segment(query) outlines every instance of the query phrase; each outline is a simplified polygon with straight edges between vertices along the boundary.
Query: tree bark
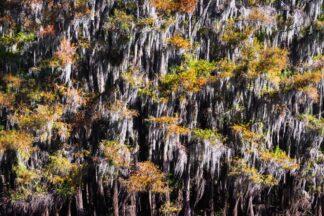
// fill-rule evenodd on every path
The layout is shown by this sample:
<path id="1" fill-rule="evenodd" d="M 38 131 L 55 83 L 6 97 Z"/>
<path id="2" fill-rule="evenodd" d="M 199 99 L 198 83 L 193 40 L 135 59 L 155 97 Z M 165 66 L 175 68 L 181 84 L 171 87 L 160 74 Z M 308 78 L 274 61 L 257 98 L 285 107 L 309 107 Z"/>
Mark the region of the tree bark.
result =
<path id="1" fill-rule="evenodd" d="M 188 161 L 186 177 L 185 178 L 185 195 L 184 206 L 185 210 L 184 212 L 184 216 L 191 216 L 190 199 L 190 172 L 191 166 L 189 161 Z"/>
<path id="2" fill-rule="evenodd" d="M 113 187 L 113 206 L 114 214 L 115 216 L 119 216 L 119 210 L 118 195 L 118 177 L 114 180 Z"/>

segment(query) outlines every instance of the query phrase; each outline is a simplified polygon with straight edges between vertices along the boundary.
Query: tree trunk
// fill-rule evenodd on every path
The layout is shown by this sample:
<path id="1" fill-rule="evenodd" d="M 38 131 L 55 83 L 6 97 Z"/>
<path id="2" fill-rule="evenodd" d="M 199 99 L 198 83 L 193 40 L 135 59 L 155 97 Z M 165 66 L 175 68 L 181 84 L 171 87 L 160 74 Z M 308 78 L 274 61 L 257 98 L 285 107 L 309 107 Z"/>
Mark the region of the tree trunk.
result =
<path id="1" fill-rule="evenodd" d="M 119 216 L 119 210 L 118 195 L 118 177 L 117 177 L 114 182 L 113 187 L 113 204 L 114 214 L 115 216 Z"/>
<path id="2" fill-rule="evenodd" d="M 209 209 L 209 214 L 210 216 L 214 216 L 214 184 L 213 186 L 214 181 L 212 179 L 211 182 L 210 194 L 209 203 L 209 207 L 210 211 Z"/>
<path id="3" fill-rule="evenodd" d="M 185 178 L 185 195 L 184 206 L 185 210 L 184 212 L 184 216 L 191 216 L 190 199 L 190 172 L 191 166 L 189 161 L 188 161 L 186 177 Z"/>

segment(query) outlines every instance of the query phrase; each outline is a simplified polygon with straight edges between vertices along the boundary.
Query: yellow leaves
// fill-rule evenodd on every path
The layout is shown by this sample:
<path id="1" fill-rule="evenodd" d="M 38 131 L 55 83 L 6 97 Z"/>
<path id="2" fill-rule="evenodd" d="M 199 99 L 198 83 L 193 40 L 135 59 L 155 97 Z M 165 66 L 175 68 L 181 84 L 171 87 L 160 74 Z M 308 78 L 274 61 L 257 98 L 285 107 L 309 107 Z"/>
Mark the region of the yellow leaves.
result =
<path id="1" fill-rule="evenodd" d="M 259 74 L 260 73 L 266 73 L 268 77 L 269 81 L 273 82 L 274 84 L 278 85 L 280 81 L 279 77 L 282 70 L 286 68 L 288 64 L 288 51 L 284 49 L 276 48 L 265 48 L 267 49 L 262 49 L 260 53 L 260 59 L 256 68 Z"/>
<path id="2" fill-rule="evenodd" d="M 168 39 L 168 43 L 172 45 L 177 48 L 186 49 L 192 48 L 191 47 L 191 45 L 189 40 L 185 39 L 178 34 L 176 34 L 176 35 Z"/>
<path id="3" fill-rule="evenodd" d="M 19 163 L 13 166 L 13 170 L 16 176 L 15 181 L 15 190 L 10 193 L 10 197 L 14 200 L 21 200 L 26 199 L 29 195 L 34 195 L 44 192 L 44 189 L 40 182 L 42 177 L 40 170 L 30 169 L 20 162 L 17 162 Z"/>
<path id="4" fill-rule="evenodd" d="M 298 90 L 300 91 L 306 95 L 313 101 L 316 102 L 318 102 L 320 97 L 319 94 L 318 89 L 315 87 L 311 86 L 307 86 Z"/>
<path id="5" fill-rule="evenodd" d="M 228 20 L 226 24 L 225 28 L 222 32 L 220 36 L 221 41 L 222 41 L 227 44 L 231 45 L 235 45 L 239 43 L 244 43 L 253 32 L 253 29 L 249 27 L 247 27 L 242 30 L 238 29 L 235 25 L 235 24 L 234 20 Z"/>
<path id="6" fill-rule="evenodd" d="M 296 161 L 296 160 L 289 157 L 285 152 L 281 150 L 277 147 L 275 151 L 274 152 L 270 151 L 267 150 L 267 151 L 260 152 L 260 158 L 265 161 L 271 161 L 277 164 L 286 170 L 291 170 L 299 168 L 299 166 Z"/>
<path id="7" fill-rule="evenodd" d="M 166 125 L 167 131 L 167 135 L 175 134 L 182 135 L 187 135 L 189 132 L 190 134 L 190 129 L 178 125 L 179 120 L 181 119 L 176 116 L 174 117 L 164 116 L 158 117 L 154 117 L 150 116 L 147 120 L 147 121 L 158 124 Z"/>
<path id="8" fill-rule="evenodd" d="M 288 79 L 284 80 L 284 84 L 291 86 L 295 88 L 301 88 L 305 87 L 309 85 L 314 85 L 319 83 L 322 79 L 322 72 L 320 71 L 316 71 L 314 72 L 306 72 L 302 74 L 299 73 Z"/>
<path id="9" fill-rule="evenodd" d="M 207 140 L 212 143 L 218 143 L 224 140 L 224 139 L 216 130 L 208 129 L 195 129 L 194 128 L 193 133 L 195 137 L 200 139 Z"/>
<path id="10" fill-rule="evenodd" d="M 130 15 L 129 15 L 124 11 L 116 9 L 114 11 L 114 16 L 110 17 L 106 25 L 106 29 L 110 31 L 121 33 L 119 34 L 124 37 L 127 36 L 128 39 L 129 35 L 134 22 L 134 16 Z"/>
<path id="11" fill-rule="evenodd" d="M 71 125 L 64 122 L 58 121 L 59 122 L 54 122 L 53 125 L 53 129 L 55 129 L 57 133 L 57 135 L 62 139 L 60 140 L 65 140 L 70 137 L 71 131 Z"/>
<path id="12" fill-rule="evenodd" d="M 179 74 L 179 81 L 178 85 L 182 87 L 185 90 L 183 91 L 193 92 L 197 92 L 206 84 L 208 80 L 207 77 L 199 77 L 195 70 L 191 69 L 188 70 Z"/>
<path id="13" fill-rule="evenodd" d="M 217 62 L 217 69 L 219 72 L 219 74 L 217 76 L 218 78 L 223 79 L 229 78 L 233 76 L 235 73 L 236 68 L 237 70 L 237 65 L 232 61 L 231 61 L 228 59 L 224 59 Z"/>
<path id="14" fill-rule="evenodd" d="M 69 196 L 73 195 L 76 191 L 76 187 L 80 184 L 80 180 L 82 168 L 82 166 L 72 163 L 65 157 L 64 157 L 60 152 L 55 155 L 50 156 L 49 164 L 47 166 L 45 172 L 45 176 L 48 182 L 52 184 L 55 188 L 55 192 L 62 196 Z"/>
<path id="15" fill-rule="evenodd" d="M 221 78 L 226 78 L 231 77 L 235 75 L 247 79 L 254 79 L 264 74 L 266 77 L 273 85 L 278 86 L 280 82 L 281 71 L 285 69 L 288 65 L 288 51 L 284 49 L 268 47 L 269 48 L 264 48 L 261 44 L 255 41 L 251 44 L 247 43 L 243 43 L 243 46 L 240 52 L 240 58 L 234 61 L 231 61 L 227 59 L 223 59 L 217 63 L 217 68 L 220 72 L 218 76 Z"/>
<path id="16" fill-rule="evenodd" d="M 21 85 L 22 81 L 22 79 L 17 76 L 14 75 L 10 73 L 5 75 L 3 75 L 5 76 L 1 79 L 6 83 L 7 87 L 11 88 L 16 89 Z"/>
<path id="17" fill-rule="evenodd" d="M 179 119 L 176 115 L 176 117 L 163 116 L 159 117 L 154 117 L 150 116 L 147 120 L 154 123 L 163 124 L 178 124 L 176 123 L 180 120 Z"/>
<path id="18" fill-rule="evenodd" d="M 23 154 L 22 155 L 22 156 L 26 156 L 32 149 L 33 138 L 30 134 L 23 132 L 15 130 L 11 130 L 5 131 L 7 130 L 3 130 L 1 131 L 0 132 L 0 151 L 2 152 L 6 150 L 14 150 L 18 151 Z"/>
<path id="19" fill-rule="evenodd" d="M 322 20 L 323 21 L 319 20 L 316 20 L 315 23 L 314 28 L 315 26 L 315 29 L 319 31 L 323 31 L 324 27 L 324 21 Z"/>
<path id="20" fill-rule="evenodd" d="M 267 187 L 271 187 L 278 184 L 278 181 L 271 175 L 266 175 L 259 173 L 257 169 L 249 166 L 246 160 L 242 159 L 236 159 L 231 167 L 231 170 L 229 175 L 236 176 L 242 176 L 246 177 L 252 182 L 255 184 L 260 184 Z"/>
<path id="21" fill-rule="evenodd" d="M 54 92 L 46 91 L 41 91 L 40 93 L 40 97 L 42 98 L 45 103 L 50 103 L 54 102 L 57 98 L 57 96 Z"/>
<path id="22" fill-rule="evenodd" d="M 81 17 L 87 15 L 91 13 L 91 9 L 88 7 L 87 2 L 89 1 L 85 0 L 76 0 L 75 3 L 75 16 L 77 17 Z"/>
<path id="23" fill-rule="evenodd" d="M 167 127 L 167 131 L 169 134 L 173 134 L 186 135 L 189 133 L 190 133 L 190 129 L 174 124 L 172 124 Z"/>
<path id="24" fill-rule="evenodd" d="M 262 181 L 263 185 L 265 185 L 269 187 L 273 186 L 278 185 L 279 182 L 278 181 L 274 176 L 270 175 L 263 175 L 262 177 L 263 183 Z"/>
<path id="25" fill-rule="evenodd" d="M 48 176 L 49 180 L 52 184 L 62 184 L 65 180 L 70 180 L 72 172 L 76 170 L 78 168 L 76 164 L 72 164 L 68 159 L 64 157 L 60 154 L 52 156 L 50 156 L 50 161 L 47 167 L 46 168 L 46 175 Z"/>
<path id="26" fill-rule="evenodd" d="M 266 25 L 270 25 L 274 23 L 275 22 L 275 18 L 271 16 L 270 16 L 262 11 L 263 10 L 257 7 L 253 7 L 251 11 L 248 16 L 243 18 L 243 20 L 254 23 L 259 22 Z"/>
<path id="27" fill-rule="evenodd" d="M 32 183 L 33 181 L 38 180 L 39 180 L 40 177 L 39 172 L 38 174 L 36 170 L 31 170 L 27 168 L 24 164 L 19 163 L 19 164 L 14 167 L 13 170 L 14 172 L 15 170 L 16 177 L 17 175 L 16 182 L 19 184 L 28 185 Z"/>
<path id="28" fill-rule="evenodd" d="M 166 202 L 166 203 L 162 205 L 160 209 L 161 213 L 163 213 L 165 215 L 171 215 L 176 214 L 176 213 L 181 211 L 181 207 L 179 206 L 177 206 L 170 202 Z"/>
<path id="29" fill-rule="evenodd" d="M 62 116 L 63 112 L 63 106 L 61 105 L 52 106 L 44 105 L 40 105 L 34 110 L 30 110 L 26 107 L 19 110 L 13 117 L 14 122 L 18 124 L 19 128 L 31 132 L 36 133 L 36 138 L 42 142 L 49 141 L 54 135 L 58 135 L 63 141 L 69 137 L 71 129 L 69 124 L 65 123 L 60 120 Z"/>
<path id="30" fill-rule="evenodd" d="M 121 116 L 127 119 L 130 119 L 134 117 L 138 116 L 138 111 L 130 109 L 128 109 L 126 105 L 123 101 L 119 100 L 118 100 L 114 102 L 116 103 L 111 104 L 108 109 L 109 109 L 110 112 L 116 113 Z"/>
<path id="31" fill-rule="evenodd" d="M 281 83 L 282 86 L 287 88 L 284 90 L 289 90 L 287 91 L 293 90 L 298 91 L 304 93 L 307 97 L 316 102 L 319 100 L 319 94 L 318 90 L 316 86 L 319 82 L 320 83 L 323 78 L 322 72 L 318 70 L 314 71 L 309 71 L 302 74 L 300 73 L 296 74 L 291 77 L 283 79 Z"/>
<path id="32" fill-rule="evenodd" d="M 14 95 L 9 93 L 4 93 L 0 92 L 0 107 L 3 107 L 12 108 L 14 101 Z"/>
<path id="33" fill-rule="evenodd" d="M 231 127 L 234 133 L 237 134 L 241 135 L 243 140 L 252 143 L 257 143 L 261 141 L 263 137 L 262 135 L 255 133 L 250 130 L 249 130 L 247 125 L 240 124 L 236 124 Z"/>
<path id="34" fill-rule="evenodd" d="M 314 131 L 318 133 L 322 136 L 324 136 L 324 118 L 319 118 L 313 115 L 309 114 L 303 114 L 299 116 L 299 119 L 304 122 L 307 128 Z"/>
<path id="35" fill-rule="evenodd" d="M 208 82 L 211 78 L 211 74 L 216 68 L 214 63 L 204 60 L 196 60 L 190 57 L 191 56 L 187 56 L 183 64 L 177 68 L 177 71 L 169 73 L 163 76 L 161 76 L 159 80 L 161 84 L 159 87 L 160 92 L 162 95 L 169 96 L 173 93 L 177 93 L 181 95 L 182 94 L 195 93 L 201 90 Z"/>
<path id="36" fill-rule="evenodd" d="M 166 177 L 153 163 L 149 161 L 144 161 L 146 162 L 141 162 L 137 164 L 137 169 L 131 173 L 129 177 L 125 182 L 126 188 L 127 186 L 128 191 L 133 192 L 146 192 L 151 191 L 157 193 L 166 193 L 169 189 L 166 182 Z"/>
<path id="37" fill-rule="evenodd" d="M 131 70 L 127 72 L 121 74 L 122 79 L 129 83 L 130 86 L 133 87 L 137 88 L 144 87 L 145 84 L 143 80 L 143 75 L 140 74 L 139 71 L 135 70 Z"/>
<path id="38" fill-rule="evenodd" d="M 118 167 L 128 167 L 130 163 L 130 151 L 128 147 L 124 144 L 117 141 L 111 141 L 105 140 L 100 143 L 100 144 L 103 148 L 104 152 L 104 156 L 114 165 Z"/>
<path id="39" fill-rule="evenodd" d="M 13 119 L 18 123 L 19 127 L 20 127 L 27 130 L 29 129 L 34 130 L 41 130 L 45 128 L 48 123 L 52 123 L 56 121 L 60 118 L 63 113 L 63 107 L 59 105 L 50 107 L 46 105 L 38 105 L 38 106 L 34 111 L 28 110 L 29 109 L 23 111 L 26 111 L 19 114 L 18 112 Z"/>

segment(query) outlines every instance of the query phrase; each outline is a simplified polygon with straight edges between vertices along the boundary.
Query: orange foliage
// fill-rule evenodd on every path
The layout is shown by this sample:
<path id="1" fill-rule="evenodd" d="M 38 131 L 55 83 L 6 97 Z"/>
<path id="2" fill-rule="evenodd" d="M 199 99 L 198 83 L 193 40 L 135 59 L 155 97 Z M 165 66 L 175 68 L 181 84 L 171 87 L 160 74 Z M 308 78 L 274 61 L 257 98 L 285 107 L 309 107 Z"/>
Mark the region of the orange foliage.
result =
<path id="1" fill-rule="evenodd" d="M 157 193 L 164 193 L 168 191 L 168 187 L 166 182 L 165 180 L 165 176 L 153 163 L 149 161 L 144 161 L 146 162 L 141 162 L 136 165 L 138 165 L 137 170 L 131 173 L 128 180 L 126 181 L 125 182 L 126 186 L 130 192 L 146 192 L 151 191 Z"/>
<path id="2" fill-rule="evenodd" d="M 236 134 L 240 134 L 242 136 L 243 140 L 252 143 L 257 143 L 262 139 L 262 135 L 255 133 L 250 130 L 249 130 L 247 125 L 240 124 L 236 124 L 231 127 L 234 133 Z"/>
<path id="3" fill-rule="evenodd" d="M 320 97 L 319 94 L 318 89 L 316 87 L 310 86 L 306 86 L 308 87 L 305 87 L 299 90 L 308 96 L 309 98 L 315 102 L 318 102 Z"/>
<path id="4" fill-rule="evenodd" d="M 75 46 L 69 41 L 65 38 L 61 41 L 59 48 L 55 53 L 55 57 L 57 57 L 63 65 L 72 64 L 74 61 L 75 60 L 76 46 Z"/>
<path id="5" fill-rule="evenodd" d="M 2 152 L 5 150 L 16 150 L 24 152 L 28 152 L 31 151 L 32 147 L 33 137 L 29 134 L 27 133 L 14 130 L 11 130 L 7 131 L 0 131 L 0 151 Z"/>
<path id="6" fill-rule="evenodd" d="M 22 80 L 18 77 L 11 74 L 6 74 L 2 79 L 8 86 L 9 87 L 14 88 L 18 88 L 22 82 Z"/>
<path id="7" fill-rule="evenodd" d="M 179 120 L 179 118 L 177 117 L 162 116 L 160 117 L 149 117 L 148 121 L 161 124 L 176 124 Z"/>
<path id="8" fill-rule="evenodd" d="M 156 10 L 167 12 L 178 12 L 176 11 L 182 12 L 189 13 L 193 12 L 196 6 L 197 2 L 197 0 L 151 0 L 151 4 L 155 7 L 158 9 Z"/>
<path id="9" fill-rule="evenodd" d="M 47 26 L 43 28 L 39 31 L 39 35 L 42 37 L 44 37 L 53 36 L 55 33 L 54 25 L 47 25 Z"/>
<path id="10" fill-rule="evenodd" d="M 168 133 L 172 133 L 181 135 L 185 135 L 189 133 L 190 131 L 189 129 L 175 124 L 170 124 L 172 125 L 169 125 L 167 129 Z"/>
<path id="11" fill-rule="evenodd" d="M 314 72 L 307 72 L 303 74 L 298 74 L 294 75 L 291 79 L 285 80 L 284 79 L 284 83 L 294 87 L 295 88 L 302 88 L 308 86 L 308 85 L 317 84 L 322 80 L 322 73 L 321 71 L 318 71 Z"/>
<path id="12" fill-rule="evenodd" d="M 177 3 L 180 11 L 189 13 L 194 11 L 195 8 L 197 3 L 197 0 L 178 0 Z"/>
<path id="13" fill-rule="evenodd" d="M 14 96 L 10 94 L 2 93 L 0 91 L 0 107 L 10 107 L 10 109 L 12 105 L 14 100 Z"/>
<path id="14" fill-rule="evenodd" d="M 190 42 L 189 40 L 185 39 L 179 35 L 177 33 L 176 35 L 168 39 L 168 43 L 178 48 L 187 49 L 189 49 L 191 47 Z"/>

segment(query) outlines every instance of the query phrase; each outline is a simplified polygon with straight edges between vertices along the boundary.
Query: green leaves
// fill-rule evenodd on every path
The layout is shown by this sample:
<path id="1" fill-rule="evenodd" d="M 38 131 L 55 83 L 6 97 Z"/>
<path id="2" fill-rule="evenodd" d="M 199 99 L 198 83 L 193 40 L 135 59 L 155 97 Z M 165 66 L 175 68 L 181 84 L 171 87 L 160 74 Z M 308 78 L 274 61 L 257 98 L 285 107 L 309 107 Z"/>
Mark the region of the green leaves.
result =
<path id="1" fill-rule="evenodd" d="M 23 51 L 23 48 L 26 43 L 34 41 L 36 38 L 35 33 L 19 32 L 15 34 L 9 34 L 5 35 L 0 38 L 0 56 L 4 56 L 9 55 L 9 56 L 14 55 L 21 55 Z"/>

